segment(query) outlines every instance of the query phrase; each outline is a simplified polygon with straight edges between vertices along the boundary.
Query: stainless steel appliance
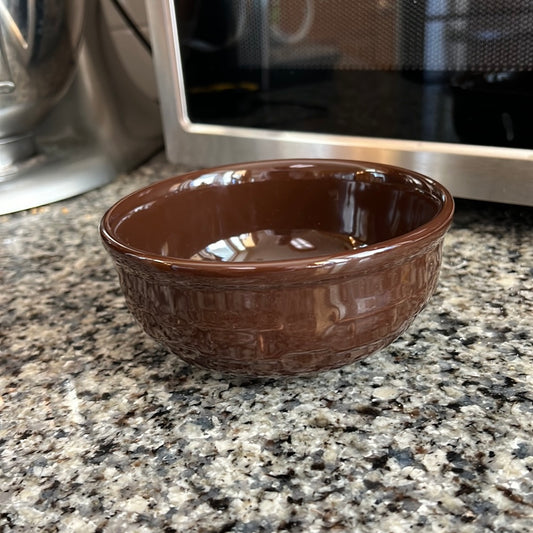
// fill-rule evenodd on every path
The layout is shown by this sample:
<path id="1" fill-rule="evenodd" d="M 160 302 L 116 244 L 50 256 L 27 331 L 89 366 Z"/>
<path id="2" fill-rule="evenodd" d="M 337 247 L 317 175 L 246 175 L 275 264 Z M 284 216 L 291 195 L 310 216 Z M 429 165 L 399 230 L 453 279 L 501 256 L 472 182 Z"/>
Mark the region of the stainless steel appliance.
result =
<path id="1" fill-rule="evenodd" d="M 79 0 L 0 0 L 0 214 L 41 205 L 81 193 L 109 182 L 119 171 L 131 168 L 163 146 L 159 107 L 156 92 L 150 90 L 150 79 L 153 75 L 149 44 L 143 35 L 136 36 L 135 32 L 147 31 L 143 2 L 120 2 L 116 0 L 87 1 Z"/>
<path id="2" fill-rule="evenodd" d="M 205 166 L 234 161 L 281 157 L 333 157 L 368 160 L 404 166 L 435 177 L 459 197 L 533 205 L 533 3 L 528 0 L 416 0 L 326 0 L 154 0 L 147 3 L 161 103 L 167 153 L 170 160 Z"/>

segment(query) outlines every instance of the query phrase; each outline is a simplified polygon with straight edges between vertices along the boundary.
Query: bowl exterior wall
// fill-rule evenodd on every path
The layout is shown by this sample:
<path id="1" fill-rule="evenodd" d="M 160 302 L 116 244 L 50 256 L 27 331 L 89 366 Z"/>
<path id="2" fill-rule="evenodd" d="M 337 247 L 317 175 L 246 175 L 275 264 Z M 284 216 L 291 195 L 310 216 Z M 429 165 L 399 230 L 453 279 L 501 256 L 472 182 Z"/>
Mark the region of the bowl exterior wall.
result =
<path id="1" fill-rule="evenodd" d="M 441 263 L 443 236 L 439 238 L 407 257 L 391 257 L 391 263 L 377 272 L 373 269 L 353 275 L 328 276 L 323 280 L 315 273 L 309 277 L 304 270 L 299 281 L 291 276 L 290 282 L 273 284 L 268 278 L 248 284 L 241 279 L 191 278 L 182 272 L 159 269 L 107 248 L 114 259 L 128 307 L 146 333 L 163 344 L 184 360 L 201 367 L 232 374 L 256 376 L 302 375 L 339 367 L 354 362 L 388 345 L 404 331 L 428 301 L 436 286 Z"/>

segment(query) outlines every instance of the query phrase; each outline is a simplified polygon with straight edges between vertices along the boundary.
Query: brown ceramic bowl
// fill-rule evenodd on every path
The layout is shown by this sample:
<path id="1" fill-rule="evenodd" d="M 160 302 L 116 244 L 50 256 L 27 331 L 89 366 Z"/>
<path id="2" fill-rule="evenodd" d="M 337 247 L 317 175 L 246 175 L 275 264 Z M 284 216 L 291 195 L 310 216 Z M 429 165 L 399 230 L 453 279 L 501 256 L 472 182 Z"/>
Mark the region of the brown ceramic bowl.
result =
<path id="1" fill-rule="evenodd" d="M 264 376 L 308 374 L 345 365 L 381 349 L 400 336 L 427 302 L 437 284 L 444 236 L 452 220 L 454 206 L 452 196 L 438 183 L 414 172 L 380 164 L 335 160 L 308 160 L 303 159 L 242 163 L 198 171 L 158 182 L 118 201 L 103 217 L 100 230 L 106 248 L 114 260 L 129 309 L 147 333 L 189 363 L 232 374 Z"/>

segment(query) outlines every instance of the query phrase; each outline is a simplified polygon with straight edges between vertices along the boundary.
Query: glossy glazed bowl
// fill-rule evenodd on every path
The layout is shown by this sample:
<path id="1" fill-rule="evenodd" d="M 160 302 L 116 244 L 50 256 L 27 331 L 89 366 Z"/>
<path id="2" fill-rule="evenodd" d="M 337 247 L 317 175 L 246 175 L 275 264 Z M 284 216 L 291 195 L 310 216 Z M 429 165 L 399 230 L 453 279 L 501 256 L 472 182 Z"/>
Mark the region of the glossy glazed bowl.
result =
<path id="1" fill-rule="evenodd" d="M 436 287 L 441 262 L 442 240 L 452 220 L 454 206 L 452 196 L 437 182 L 408 170 L 378 164 L 337 160 L 303 160 L 244 163 L 198 171 L 162 181 L 127 196 L 108 210 L 99 226 L 103 242 L 115 263 L 127 305 L 145 331 L 187 362 L 226 373 L 259 376 L 306 374 L 347 365 L 382 348 L 397 338 L 425 305 Z"/>

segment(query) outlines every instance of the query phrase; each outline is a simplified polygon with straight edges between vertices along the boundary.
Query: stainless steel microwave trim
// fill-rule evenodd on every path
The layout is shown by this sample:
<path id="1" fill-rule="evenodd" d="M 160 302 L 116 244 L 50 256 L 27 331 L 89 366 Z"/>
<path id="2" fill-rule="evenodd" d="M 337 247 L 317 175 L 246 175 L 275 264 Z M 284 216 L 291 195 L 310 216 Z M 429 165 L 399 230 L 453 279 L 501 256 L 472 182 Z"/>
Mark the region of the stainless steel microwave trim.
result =
<path id="1" fill-rule="evenodd" d="M 390 139 L 279 131 L 192 123 L 188 116 L 181 65 L 176 16 L 173 0 L 147 1 L 147 6 L 161 106 L 167 158 L 173 162 L 202 167 L 234 162 L 274 158 L 340 158 L 373 161 L 406 167 L 435 178 L 449 189 L 457 197 L 508 203 L 533 205 L 533 150 Z"/>

